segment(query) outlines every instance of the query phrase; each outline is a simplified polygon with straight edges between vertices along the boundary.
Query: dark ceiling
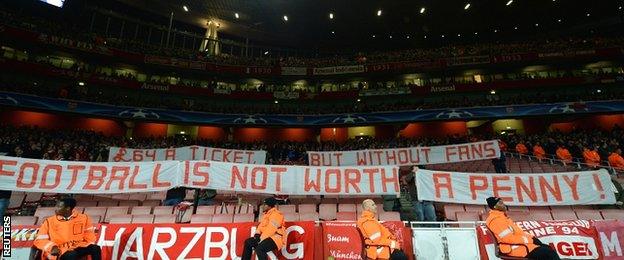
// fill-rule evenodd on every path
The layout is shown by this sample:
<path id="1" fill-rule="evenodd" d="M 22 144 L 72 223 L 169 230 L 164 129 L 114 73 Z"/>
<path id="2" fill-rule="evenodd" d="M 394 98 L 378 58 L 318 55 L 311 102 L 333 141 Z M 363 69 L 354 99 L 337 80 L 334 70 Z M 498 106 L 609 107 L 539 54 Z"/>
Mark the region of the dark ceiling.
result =
<path id="1" fill-rule="evenodd" d="M 433 45 L 456 44 L 551 37 L 596 33 L 608 34 L 621 33 L 624 0 L 596 0 L 592 1 L 552 0 L 515 0 L 507 6 L 508 0 L 418 0 L 414 1 L 394 0 L 169 0 L 116 0 L 165 17 L 174 10 L 176 20 L 204 27 L 207 20 L 219 21 L 222 25 L 222 34 L 270 44 L 309 49 L 390 49 Z M 472 4 L 468 10 L 463 9 L 467 3 Z M 190 11 L 184 12 L 182 6 L 187 6 Z M 334 19 L 329 19 L 329 13 L 334 13 Z M 420 13 L 421 7 L 425 7 L 425 13 Z M 377 16 L 377 10 L 382 10 L 381 16 Z M 288 15 L 288 21 L 283 20 L 284 15 Z M 239 19 L 235 19 L 235 13 L 239 14 Z"/>

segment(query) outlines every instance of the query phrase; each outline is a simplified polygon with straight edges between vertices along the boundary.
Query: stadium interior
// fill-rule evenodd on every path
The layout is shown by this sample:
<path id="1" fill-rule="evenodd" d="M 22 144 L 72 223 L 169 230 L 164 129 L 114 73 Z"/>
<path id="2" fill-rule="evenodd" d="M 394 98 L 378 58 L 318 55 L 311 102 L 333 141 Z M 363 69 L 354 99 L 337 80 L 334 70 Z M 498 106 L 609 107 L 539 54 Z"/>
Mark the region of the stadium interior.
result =
<path id="1" fill-rule="evenodd" d="M 113 162 L 112 148 L 165 149 L 193 146 L 266 152 L 266 160 L 258 164 L 303 167 L 313 165 L 309 152 L 331 152 L 441 146 L 497 140 L 500 157 L 437 163 L 396 164 L 401 180 L 398 194 L 330 194 L 296 195 L 217 190 L 205 205 L 199 205 L 207 189 L 191 188 L 183 190 L 188 208 L 165 204 L 169 191 L 82 193 L 16 189 L 8 193 L 6 211 L 13 227 L 37 227 L 54 214 L 57 199 L 70 195 L 78 201 L 76 210 L 88 215 L 96 224 L 185 225 L 260 222 L 264 216 L 261 207 L 265 198 L 275 197 L 286 222 L 314 222 L 319 229 L 329 222 L 356 222 L 362 216 L 362 200 L 373 199 L 378 206 L 376 217 L 381 221 L 400 221 L 411 233 L 409 259 L 491 259 L 480 249 L 481 237 L 473 248 L 477 256 L 461 255 L 462 249 L 446 243 L 428 249 L 419 232 L 468 228 L 477 242 L 475 227 L 486 221 L 490 210 L 483 199 L 476 203 L 418 200 L 413 171 L 421 170 L 507 176 L 546 176 L 576 172 L 607 172 L 612 183 L 603 186 L 615 194 L 612 203 L 581 203 L 567 201 L 559 205 L 510 205 L 506 215 L 516 221 L 624 221 L 624 158 L 624 9 L 624 1 L 538 1 L 504 0 L 462 1 L 440 0 L 401 1 L 161 0 L 108 0 L 0 1 L 0 154 L 2 158 L 17 157 L 30 161 Z M 311 255 L 280 259 L 351 259 L 321 246 Z M 431 206 L 435 220 L 423 216 L 423 207 Z M 609 259 L 606 252 L 593 259 Z M 350 166 L 323 163 L 317 166 Z M 459 187 L 469 193 L 473 187 Z M 5 174 L 0 161 L 0 177 Z"/>

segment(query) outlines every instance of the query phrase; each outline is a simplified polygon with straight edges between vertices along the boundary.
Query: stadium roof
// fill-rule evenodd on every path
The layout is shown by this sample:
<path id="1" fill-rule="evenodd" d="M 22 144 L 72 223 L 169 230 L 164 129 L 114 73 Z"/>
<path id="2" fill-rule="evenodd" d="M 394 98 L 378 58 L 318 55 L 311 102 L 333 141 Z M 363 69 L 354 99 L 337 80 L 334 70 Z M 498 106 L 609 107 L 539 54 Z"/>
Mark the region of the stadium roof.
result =
<path id="1" fill-rule="evenodd" d="M 388 49 L 416 47 L 426 45 L 444 45 L 450 43 L 460 43 L 487 42 L 549 36 L 576 34 L 605 33 L 622 25 L 624 0 L 581 1 L 575 0 L 370 0 L 115 0 L 131 6 L 167 17 L 174 11 L 174 20 L 206 28 L 207 20 L 221 23 L 220 33 L 227 35 L 273 44 L 306 49 L 333 49 L 338 50 L 367 48 Z"/>

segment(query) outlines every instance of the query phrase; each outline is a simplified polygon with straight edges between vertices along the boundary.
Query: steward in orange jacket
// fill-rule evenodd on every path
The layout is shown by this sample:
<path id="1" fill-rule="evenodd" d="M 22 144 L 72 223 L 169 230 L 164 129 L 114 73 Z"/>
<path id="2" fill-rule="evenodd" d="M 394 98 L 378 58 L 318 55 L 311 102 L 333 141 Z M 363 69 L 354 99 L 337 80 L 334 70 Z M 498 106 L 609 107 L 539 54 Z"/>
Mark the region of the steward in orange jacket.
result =
<path id="1" fill-rule="evenodd" d="M 528 150 L 526 146 L 522 143 L 518 143 L 516 146 L 516 149 L 517 153 L 522 154 L 527 154 L 528 152 Z"/>
<path id="2" fill-rule="evenodd" d="M 572 156 L 567 148 L 563 147 L 564 146 L 559 146 L 559 147 L 556 151 L 557 158 L 565 163 L 569 163 L 572 162 Z"/>
<path id="3" fill-rule="evenodd" d="M 608 158 L 609 163 L 611 167 L 615 168 L 616 170 L 620 171 L 624 170 L 624 159 L 621 155 L 621 149 L 617 149 L 615 152 L 611 153 L 611 154 Z"/>
<path id="4" fill-rule="evenodd" d="M 377 212 L 376 206 L 374 200 L 367 199 L 361 204 L 364 210 L 361 217 L 357 220 L 357 228 L 361 233 L 365 241 L 365 247 L 366 259 L 393 259 L 391 260 L 403 259 L 407 260 L 407 256 L 400 249 L 400 243 L 388 229 L 379 223 L 375 216 Z"/>
<path id="5" fill-rule="evenodd" d="M 94 260 L 101 260 L 101 248 L 95 244 L 96 242 L 95 228 L 92 224 L 90 218 L 86 215 L 74 210 L 76 204 L 76 200 L 72 198 L 64 198 L 57 202 L 55 215 L 46 219 L 40 227 L 34 242 L 34 246 L 43 251 L 42 259 L 73 259 L 79 259 L 88 255 Z"/>
<path id="6" fill-rule="evenodd" d="M 593 168 L 597 167 L 600 163 L 600 156 L 596 150 L 589 150 L 588 148 L 584 148 L 583 155 L 585 162 L 589 167 L 593 167 Z"/>
<path id="7" fill-rule="evenodd" d="M 487 202 L 488 206 L 491 210 L 486 221 L 487 228 L 493 233 L 496 238 L 500 252 L 504 255 L 516 257 L 524 257 L 530 259 L 551 259 L 558 260 L 560 259 L 556 252 L 547 245 L 543 244 L 540 240 L 525 232 L 519 227 L 506 214 L 507 208 L 502 199 L 494 197 L 488 197 Z"/>
<path id="8" fill-rule="evenodd" d="M 241 260 L 251 260 L 252 250 L 255 251 L 256 255 L 259 260 L 263 260 L 268 259 L 267 253 L 277 249 L 281 249 L 286 242 L 284 216 L 276 207 L 277 201 L 274 197 L 265 198 L 262 208 L 264 214 L 257 228 L 254 237 L 249 238 L 245 241 L 243 254 Z"/>
<path id="9" fill-rule="evenodd" d="M 540 145 L 541 144 L 537 143 L 533 146 L 533 155 L 539 160 L 541 160 L 545 159 L 546 152 L 545 151 Z"/>

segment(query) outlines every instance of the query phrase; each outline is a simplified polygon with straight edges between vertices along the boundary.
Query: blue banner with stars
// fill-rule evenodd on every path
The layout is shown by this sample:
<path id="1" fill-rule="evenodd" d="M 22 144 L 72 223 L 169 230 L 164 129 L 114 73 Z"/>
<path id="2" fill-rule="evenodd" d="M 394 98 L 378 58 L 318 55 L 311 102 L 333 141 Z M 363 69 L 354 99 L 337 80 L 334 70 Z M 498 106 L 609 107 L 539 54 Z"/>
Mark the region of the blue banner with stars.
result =
<path id="1" fill-rule="evenodd" d="M 624 100 L 558 103 L 464 108 L 416 110 L 394 112 L 312 115 L 282 115 L 254 114 L 222 114 L 159 109 L 117 106 L 70 100 L 44 97 L 8 92 L 0 92 L 0 105 L 23 108 L 80 114 L 90 116 L 124 119 L 184 123 L 228 125 L 305 126 L 367 125 L 385 123 L 400 123 L 422 121 L 449 120 L 466 120 L 508 118 L 530 116 L 542 116 L 567 114 L 610 113 L 624 113 Z"/>

